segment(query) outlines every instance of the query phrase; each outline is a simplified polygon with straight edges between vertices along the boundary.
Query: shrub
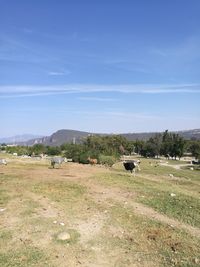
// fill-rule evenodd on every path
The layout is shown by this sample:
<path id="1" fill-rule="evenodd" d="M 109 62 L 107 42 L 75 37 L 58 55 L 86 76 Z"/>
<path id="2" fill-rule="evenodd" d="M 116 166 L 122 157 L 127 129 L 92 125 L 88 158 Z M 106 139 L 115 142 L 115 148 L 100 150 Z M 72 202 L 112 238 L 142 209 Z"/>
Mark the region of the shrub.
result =
<path id="1" fill-rule="evenodd" d="M 78 158 L 79 163 L 86 164 L 88 164 L 88 156 L 89 158 L 88 152 L 84 152 L 79 155 L 79 160 Z"/>
<path id="2" fill-rule="evenodd" d="M 100 164 L 101 164 L 111 167 L 117 160 L 117 158 L 113 156 L 109 156 L 101 155 L 100 154 L 99 159 Z"/>

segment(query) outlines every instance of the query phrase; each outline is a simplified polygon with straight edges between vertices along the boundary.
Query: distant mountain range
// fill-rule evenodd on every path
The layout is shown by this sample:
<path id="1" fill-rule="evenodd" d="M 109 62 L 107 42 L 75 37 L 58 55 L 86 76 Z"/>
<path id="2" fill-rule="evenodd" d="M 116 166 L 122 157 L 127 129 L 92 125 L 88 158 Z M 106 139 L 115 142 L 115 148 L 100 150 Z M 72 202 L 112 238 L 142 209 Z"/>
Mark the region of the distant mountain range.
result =
<path id="1" fill-rule="evenodd" d="M 41 135 L 25 134 L 21 135 L 18 135 L 5 138 L 0 138 L 0 142 L 1 144 L 3 143 L 10 144 L 8 143 L 17 144 L 20 142 L 25 142 L 31 139 L 41 138 L 43 136 Z"/>
<path id="2" fill-rule="evenodd" d="M 2 138 L 0 139 L 0 143 L 4 143 L 20 145 L 26 145 L 31 146 L 35 144 L 42 144 L 50 146 L 59 146 L 64 143 L 74 143 L 78 144 L 82 142 L 82 140 L 88 136 L 93 135 L 112 135 L 110 134 L 104 134 L 87 132 L 72 130 L 68 130 L 62 129 L 64 130 L 59 130 L 51 135 L 49 136 L 44 137 L 32 135 L 20 135 L 8 138 Z M 147 140 L 159 132 L 145 132 L 141 133 L 129 133 L 119 134 L 124 137 L 131 141 L 136 140 Z M 200 140 L 200 129 L 192 129 L 194 130 L 178 131 L 174 132 L 177 133 L 183 137 L 183 138 L 188 139 Z"/>
<path id="3" fill-rule="evenodd" d="M 131 141 L 132 140 L 147 140 L 151 137 L 158 133 L 159 132 L 146 132 L 142 133 L 133 133 L 123 134 L 121 135 L 127 138 L 127 139 Z M 183 137 L 185 139 L 187 139 L 200 140 L 200 129 L 195 129 L 191 130 L 175 131 L 168 131 L 171 132 L 176 133 Z"/>
<path id="4" fill-rule="evenodd" d="M 92 133 L 87 132 L 72 130 L 66 130 L 62 129 L 64 130 L 59 130 L 50 136 L 43 137 L 29 140 L 28 142 L 24 142 L 23 145 L 27 145 L 42 144 L 50 146 L 59 146 L 63 144 L 64 143 L 81 143 L 83 139 L 84 138 L 90 135 Z"/>

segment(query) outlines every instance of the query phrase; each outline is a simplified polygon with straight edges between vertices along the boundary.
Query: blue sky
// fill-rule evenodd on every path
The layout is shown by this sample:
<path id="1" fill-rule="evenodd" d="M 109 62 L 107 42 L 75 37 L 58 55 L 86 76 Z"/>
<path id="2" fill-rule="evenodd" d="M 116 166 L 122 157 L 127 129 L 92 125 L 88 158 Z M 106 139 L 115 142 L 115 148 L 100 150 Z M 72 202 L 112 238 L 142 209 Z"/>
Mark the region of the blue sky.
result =
<path id="1" fill-rule="evenodd" d="M 200 128 L 200 0 L 170 0 L 166 1 L 154 0 L 31 0 L 0 0 L 0 101 L 1 125 L 0 138 L 25 133 L 48 135 L 59 129 L 72 129 L 88 131 L 113 133 L 173 130 L 182 130 Z"/>

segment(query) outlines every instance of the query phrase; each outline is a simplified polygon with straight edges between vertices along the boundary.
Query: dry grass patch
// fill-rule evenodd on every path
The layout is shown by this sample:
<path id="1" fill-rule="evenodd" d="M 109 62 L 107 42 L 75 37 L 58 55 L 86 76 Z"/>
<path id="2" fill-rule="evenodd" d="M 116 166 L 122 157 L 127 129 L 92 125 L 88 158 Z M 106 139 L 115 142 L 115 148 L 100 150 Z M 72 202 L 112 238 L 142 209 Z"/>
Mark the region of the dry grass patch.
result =
<path id="1" fill-rule="evenodd" d="M 176 266 L 198 266 L 198 257 L 200 253 L 199 240 L 183 231 L 170 227 L 163 223 L 159 223 L 147 216 L 142 216 L 141 211 L 135 212 L 135 201 L 146 202 L 145 205 L 154 206 L 158 205 L 158 210 L 168 207 L 173 213 L 169 215 L 183 220 L 191 218 L 190 224 L 197 224 L 198 218 L 198 212 L 197 191 L 192 183 L 199 183 L 195 173 L 187 183 L 182 184 L 186 179 L 180 175 L 180 181 L 176 184 L 164 178 L 165 167 L 160 166 L 157 173 L 155 173 L 156 168 L 148 172 L 149 166 L 136 177 L 128 175 L 121 169 L 108 169 L 101 167 L 73 164 L 67 164 L 56 170 L 50 169 L 47 163 L 32 163 L 15 160 L 0 171 L 0 183 L 1 187 L 0 196 L 2 207 L 7 209 L 0 213 L 1 218 L 0 243 L 0 266 L 6 267 L 27 266 L 79 266 L 88 267 L 107 266 L 126 267 L 133 266 L 137 267 Z M 66 231 L 70 236 L 70 240 L 58 240 L 58 235 Z M 188 205 L 192 203 L 193 208 L 188 214 L 184 215 L 185 210 L 184 205 Z M 172 198 L 174 202 L 170 203 L 171 198 L 167 195 L 172 191 L 176 193 L 177 199 Z M 153 181 L 145 176 L 153 177 Z M 142 203 L 137 208 L 141 209 Z M 166 215 L 169 211 L 163 211 Z M 186 174 L 190 174 L 189 169 Z M 179 218 L 177 212 L 181 214 Z"/>

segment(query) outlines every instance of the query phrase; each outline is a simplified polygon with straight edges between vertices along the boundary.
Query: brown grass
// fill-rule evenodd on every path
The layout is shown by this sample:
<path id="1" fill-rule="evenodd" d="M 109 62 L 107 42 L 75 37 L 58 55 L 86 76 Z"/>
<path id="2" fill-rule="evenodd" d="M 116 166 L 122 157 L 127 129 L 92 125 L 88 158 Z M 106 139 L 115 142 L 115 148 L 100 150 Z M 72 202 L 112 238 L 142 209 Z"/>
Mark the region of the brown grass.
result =
<path id="1" fill-rule="evenodd" d="M 198 236 L 199 232 L 198 228 L 156 211 L 137 201 L 145 194 L 140 187 L 133 187 L 129 179 L 134 179 L 139 183 L 149 177 L 149 187 L 153 186 L 157 176 L 159 185 L 157 189 L 162 193 L 161 188 L 171 185 L 169 178 L 165 180 L 165 175 L 158 175 L 151 170 L 148 172 L 148 165 L 141 171 L 140 176 L 132 177 L 121 168 L 107 168 L 99 166 L 80 165 L 73 163 L 63 164 L 59 169 L 51 169 L 47 161 L 20 160 L 16 158 L 6 166 L 0 166 L 0 208 L 5 208 L 0 214 L 0 266 L 78 266 L 138 266 L 153 266 L 198 266 L 199 262 L 200 246 Z M 57 240 L 57 235 L 62 232 L 67 232 L 71 235 L 71 239 L 68 243 Z M 187 191 L 192 189 L 176 185 L 177 189 L 187 196 Z M 194 182 L 198 184 L 198 179 L 194 176 Z M 184 179 L 180 174 L 179 179 Z"/>

